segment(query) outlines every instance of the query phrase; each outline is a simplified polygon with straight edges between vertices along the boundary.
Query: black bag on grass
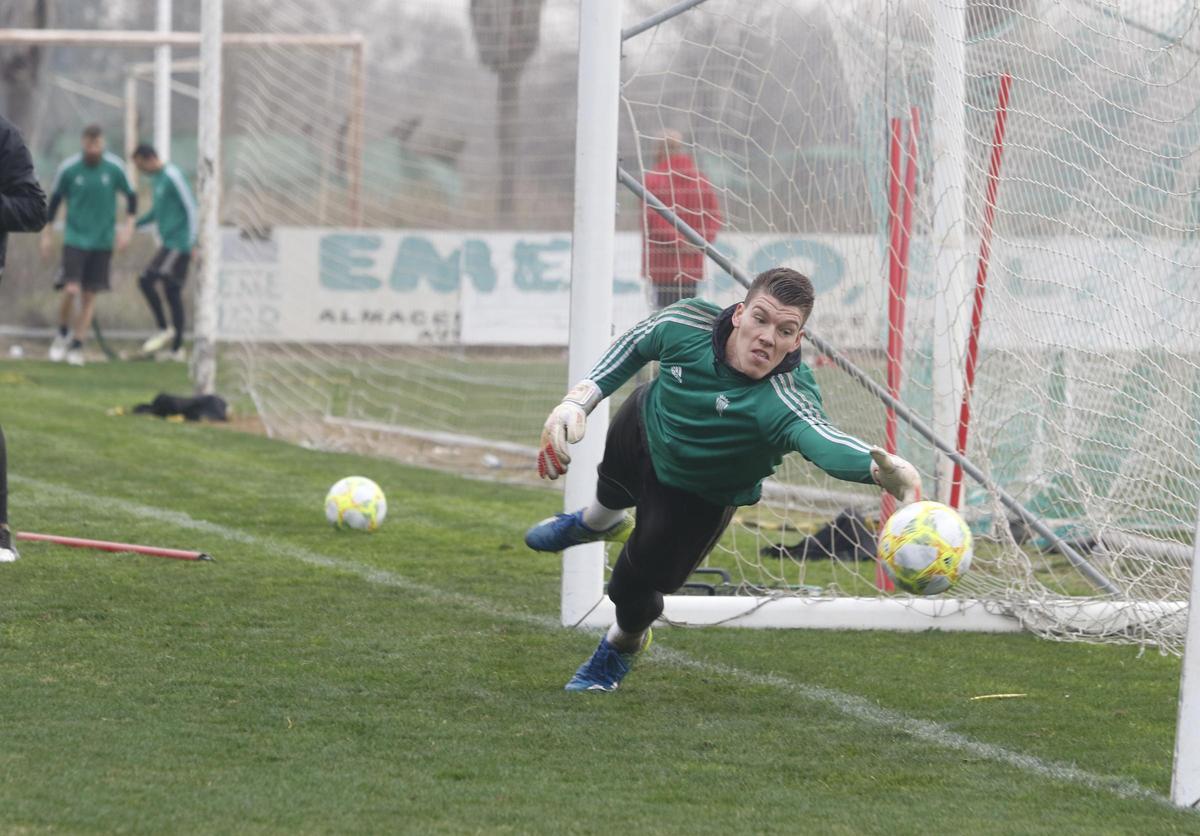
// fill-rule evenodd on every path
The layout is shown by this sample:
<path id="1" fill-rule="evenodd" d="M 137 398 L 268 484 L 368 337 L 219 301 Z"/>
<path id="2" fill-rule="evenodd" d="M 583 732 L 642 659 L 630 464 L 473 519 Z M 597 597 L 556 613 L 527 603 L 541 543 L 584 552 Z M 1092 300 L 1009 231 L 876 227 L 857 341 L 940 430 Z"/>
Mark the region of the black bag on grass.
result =
<path id="1" fill-rule="evenodd" d="M 151 403 L 137 404 L 132 411 L 139 414 L 148 413 L 161 417 L 181 415 L 188 421 L 210 420 L 215 421 L 228 421 L 228 407 L 223 399 L 215 395 L 208 395 L 193 397 L 177 396 L 161 393 Z"/>

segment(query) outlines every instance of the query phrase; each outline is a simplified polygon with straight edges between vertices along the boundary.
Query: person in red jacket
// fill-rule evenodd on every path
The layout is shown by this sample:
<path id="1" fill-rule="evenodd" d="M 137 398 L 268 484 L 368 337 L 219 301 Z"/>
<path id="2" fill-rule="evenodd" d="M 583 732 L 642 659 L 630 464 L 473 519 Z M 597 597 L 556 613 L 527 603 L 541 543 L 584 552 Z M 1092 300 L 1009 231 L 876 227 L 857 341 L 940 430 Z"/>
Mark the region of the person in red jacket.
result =
<path id="1" fill-rule="evenodd" d="M 685 222 L 710 242 L 714 241 L 723 224 L 715 192 L 711 184 L 700 172 L 693 157 L 684 149 L 681 135 L 677 131 L 667 130 L 661 140 L 655 167 L 645 175 L 644 184 L 646 189 L 670 208 Z M 697 284 L 703 279 L 705 257 L 702 250 L 689 242 L 664 218 L 649 206 L 645 206 L 643 229 L 643 270 L 651 285 L 655 310 L 682 299 L 695 297 Z"/>

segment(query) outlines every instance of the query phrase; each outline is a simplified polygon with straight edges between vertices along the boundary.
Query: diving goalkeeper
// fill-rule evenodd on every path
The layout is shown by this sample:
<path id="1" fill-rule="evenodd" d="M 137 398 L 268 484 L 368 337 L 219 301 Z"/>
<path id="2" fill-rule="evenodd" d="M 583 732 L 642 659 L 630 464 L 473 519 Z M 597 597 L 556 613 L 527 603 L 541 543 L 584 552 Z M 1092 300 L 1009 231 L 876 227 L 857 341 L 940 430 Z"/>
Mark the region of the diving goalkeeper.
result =
<path id="1" fill-rule="evenodd" d="M 837 430 L 824 414 L 819 390 L 810 369 L 799 360 L 803 329 L 814 304 L 813 284 L 802 274 L 780 266 L 756 276 L 744 301 L 724 310 L 706 300 L 683 300 L 665 308 L 625 333 L 551 413 L 544 426 L 538 459 L 539 475 L 553 480 L 566 473 L 570 458 L 567 445 L 583 438 L 588 414 L 649 361 L 660 362 L 659 378 L 635 391 L 613 417 L 598 474 L 596 499 L 589 507 L 545 520 L 527 531 L 526 542 L 534 550 L 552 552 L 590 541 L 625 541 L 610 577 L 608 593 L 616 608 L 616 622 L 566 686 L 569 691 L 614 691 L 650 640 L 650 627 L 663 611 L 663 594 L 676 591 L 716 544 L 738 506 L 754 504 L 761 498 L 761 482 L 793 450 L 832 476 L 846 481 L 878 484 L 904 504 L 920 498 L 920 477 L 912 464 Z M 636 506 L 636 526 L 625 513 Z"/>

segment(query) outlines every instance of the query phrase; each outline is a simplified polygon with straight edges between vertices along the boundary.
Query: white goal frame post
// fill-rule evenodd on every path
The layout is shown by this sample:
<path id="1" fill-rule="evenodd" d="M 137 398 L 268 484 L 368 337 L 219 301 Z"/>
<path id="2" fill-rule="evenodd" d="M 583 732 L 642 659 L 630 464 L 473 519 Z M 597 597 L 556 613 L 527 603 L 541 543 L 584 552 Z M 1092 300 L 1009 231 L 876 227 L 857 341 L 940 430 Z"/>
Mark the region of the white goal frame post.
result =
<path id="1" fill-rule="evenodd" d="M 212 394 L 216 384 L 217 302 L 219 275 L 220 148 L 222 56 L 224 48 L 286 47 L 344 49 L 351 53 L 351 97 L 347 144 L 348 196 L 354 225 L 361 225 L 365 99 L 365 37 L 359 33 L 304 34 L 300 33 L 228 33 L 223 31 L 223 0 L 202 0 L 201 32 L 170 31 L 169 0 L 159 0 L 157 31 L 116 30 L 0 29 L 0 45 L 74 46 L 154 49 L 155 101 L 155 146 L 166 160 L 171 152 L 162 142 L 169 129 L 170 47 L 199 48 L 199 62 L 175 62 L 182 67 L 196 67 L 200 74 L 199 97 L 199 133 L 197 171 L 199 199 L 199 238 L 197 245 L 200 266 L 196 284 L 196 319 L 191 373 L 195 389 L 200 394 Z M 125 83 L 127 147 L 136 123 L 129 110 L 137 77 L 148 71 L 146 66 L 139 64 L 130 66 Z M 180 92 L 193 92 L 185 86 Z"/>
<path id="2" fill-rule="evenodd" d="M 1194 809 L 1200 808 L 1200 571 L 1195 570 L 1200 558 L 1200 514 L 1198 514 L 1193 551 L 1188 620 L 1180 682 L 1171 799 L 1177 806 Z"/>
<path id="3" fill-rule="evenodd" d="M 580 0 L 577 136 L 568 385 L 583 376 L 612 340 L 612 284 L 615 231 L 615 177 L 744 287 L 751 279 L 644 188 L 638 179 L 620 167 L 616 154 L 620 89 L 620 62 L 623 42 L 705 1 L 683 0 L 622 31 L 620 4 L 604 0 Z M 1181 682 L 1172 789 L 1172 802 L 1183 807 L 1200 807 L 1200 621 L 1194 606 L 1180 602 L 1139 602 L 1120 599 L 1110 581 L 1050 528 L 955 449 L 951 414 L 961 401 L 962 384 L 956 373 L 966 334 L 945 327 L 946 343 L 935 347 L 935 377 L 942 382 L 931 428 L 818 334 L 805 331 L 810 342 L 945 455 L 939 459 L 936 494 L 942 501 L 949 488 L 948 470 L 957 462 L 965 474 L 992 491 L 1009 510 L 1054 545 L 1095 588 L 1113 598 L 1085 606 L 1069 605 L 1077 617 L 1112 617 L 1152 609 L 1163 612 L 1189 606 L 1189 619 Z M 675 625 L 722 625 L 747 627 L 1015 632 L 1023 630 L 1018 619 L 976 600 L 738 596 L 710 597 L 667 595 L 662 619 Z M 587 544 L 564 552 L 561 620 L 565 626 L 608 627 L 616 610 L 604 592 L 605 545 Z M 934 80 L 936 98 L 951 116 L 935 139 L 944 161 L 934 175 L 946 193 L 963 195 L 963 38 L 946 38 L 941 54 L 951 51 Z M 593 413 L 585 441 L 575 449 L 564 505 L 569 512 L 591 501 L 608 422 L 607 402 Z M 962 201 L 940 201 L 935 226 L 947 234 L 962 236 Z M 939 294 L 961 298 L 965 274 L 961 264 L 939 263 Z M 963 33 L 963 7 L 935 0 L 946 33 Z M 1190 604 L 1200 604 L 1200 572 L 1192 571 Z M 1200 563 L 1200 508 L 1191 565 Z"/>

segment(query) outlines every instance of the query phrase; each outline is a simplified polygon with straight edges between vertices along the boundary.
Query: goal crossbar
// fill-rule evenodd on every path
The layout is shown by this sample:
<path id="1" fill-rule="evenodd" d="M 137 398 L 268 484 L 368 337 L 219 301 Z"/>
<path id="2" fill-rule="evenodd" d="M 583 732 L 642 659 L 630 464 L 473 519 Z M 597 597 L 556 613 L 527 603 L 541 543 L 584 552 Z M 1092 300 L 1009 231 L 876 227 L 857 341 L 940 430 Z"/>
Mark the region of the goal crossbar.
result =
<path id="1" fill-rule="evenodd" d="M 621 30 L 621 40 L 626 41 L 675 17 L 707 1 L 705 0 L 680 0 L 679 2 L 650 16 L 636 24 Z"/>
<path id="2" fill-rule="evenodd" d="M 110 30 L 22 29 L 0 29 L 0 45 L 60 45 L 126 47 L 156 47 L 161 46 L 200 47 L 201 33 L 180 31 L 163 32 L 144 30 Z M 276 46 L 345 48 L 364 49 L 365 37 L 357 33 L 306 34 L 301 33 L 223 33 L 222 45 L 228 47 Z"/>

